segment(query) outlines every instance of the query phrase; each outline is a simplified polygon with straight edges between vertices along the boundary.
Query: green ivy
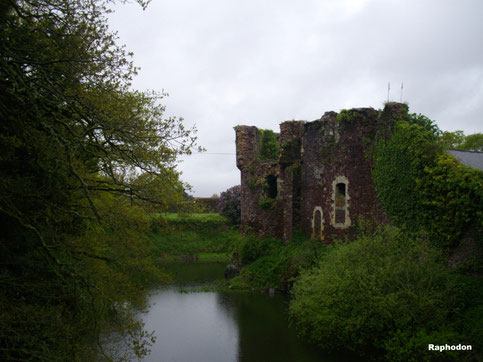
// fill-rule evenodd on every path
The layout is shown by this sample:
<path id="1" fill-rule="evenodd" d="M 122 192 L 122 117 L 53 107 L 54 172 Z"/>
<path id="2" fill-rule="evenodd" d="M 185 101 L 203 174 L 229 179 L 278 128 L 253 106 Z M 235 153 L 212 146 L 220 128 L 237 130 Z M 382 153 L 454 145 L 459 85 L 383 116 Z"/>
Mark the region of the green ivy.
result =
<path id="1" fill-rule="evenodd" d="M 483 172 L 463 165 L 453 156 L 446 154 L 439 154 L 433 166 L 424 168 L 424 177 L 416 181 L 417 189 L 421 197 L 421 202 L 424 208 L 426 222 L 430 222 L 434 232 L 440 233 L 441 240 L 445 245 L 452 244 L 460 239 L 464 231 L 470 228 L 481 236 L 483 219 Z"/>
<path id="2" fill-rule="evenodd" d="M 320 154 L 322 157 L 324 164 L 327 165 L 331 164 L 334 160 L 335 154 L 334 155 L 334 150 L 337 146 L 336 136 L 332 135 L 328 135 L 330 136 L 326 136 L 323 145 L 322 145 L 320 150 Z"/>
<path id="3" fill-rule="evenodd" d="M 260 148 L 259 155 L 261 159 L 272 159 L 274 160 L 278 158 L 279 144 L 276 134 L 271 130 L 259 130 L 260 134 Z"/>
<path id="4" fill-rule="evenodd" d="M 477 233 L 481 233 L 482 219 L 482 208 L 483 172 L 463 165 L 452 156 L 445 153 L 438 139 L 440 131 L 429 119 L 421 115 L 411 114 L 404 120 L 398 121 L 389 139 L 380 138 L 377 142 L 374 151 L 374 165 L 373 174 L 376 190 L 384 208 L 392 222 L 412 232 L 425 231 L 439 246 L 455 246 L 459 241 L 464 231 L 470 229 Z"/>
<path id="5" fill-rule="evenodd" d="M 256 178 L 250 178 L 248 181 L 248 185 L 250 189 L 255 189 L 257 185 L 258 181 Z"/>
<path id="6" fill-rule="evenodd" d="M 300 157 L 301 144 L 301 140 L 295 137 L 292 137 L 284 143 L 282 145 L 282 151 L 281 158 L 292 162 Z"/>
<path id="7" fill-rule="evenodd" d="M 259 199 L 259 206 L 263 209 L 267 210 L 272 208 L 274 205 L 274 199 L 266 198 L 264 197 Z"/>
<path id="8" fill-rule="evenodd" d="M 354 122 L 356 119 L 360 117 L 359 112 L 358 114 L 355 110 L 349 109 L 350 110 L 346 109 L 340 111 L 337 115 L 337 120 L 339 124 L 350 123 Z"/>

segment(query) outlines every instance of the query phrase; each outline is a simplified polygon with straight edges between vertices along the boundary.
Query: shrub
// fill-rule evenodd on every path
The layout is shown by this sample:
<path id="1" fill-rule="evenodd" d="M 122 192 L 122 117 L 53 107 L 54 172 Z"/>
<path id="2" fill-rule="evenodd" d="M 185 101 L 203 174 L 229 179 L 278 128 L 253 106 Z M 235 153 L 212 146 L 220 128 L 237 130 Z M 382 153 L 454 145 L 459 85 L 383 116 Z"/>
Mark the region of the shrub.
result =
<path id="1" fill-rule="evenodd" d="M 242 238 L 236 243 L 232 256 L 232 261 L 243 267 L 241 270 L 240 276 L 232 280 L 232 286 L 236 288 L 250 289 L 253 288 L 263 290 L 270 288 L 275 288 L 282 291 L 288 291 L 301 270 L 311 267 L 322 252 L 322 250 L 331 249 L 314 239 L 308 239 L 301 233 L 295 232 L 293 237 L 286 246 L 280 240 L 273 238 L 269 238 L 261 239 L 253 237 L 248 237 Z"/>
<path id="2" fill-rule="evenodd" d="M 303 272 L 293 291 L 294 297 L 290 304 L 290 313 L 301 334 L 326 349 L 349 349 L 361 353 L 379 351 L 385 352 L 388 359 L 396 360 L 428 359 L 427 342 L 457 344 L 461 342 L 453 327 L 448 321 L 451 314 L 457 312 L 456 284 L 452 276 L 437 260 L 438 255 L 421 240 L 412 240 L 396 228 L 388 227 L 369 234 L 364 234 L 350 244 L 340 244 L 322 258 L 318 266 L 311 270 Z"/>
<path id="3" fill-rule="evenodd" d="M 271 254 L 283 244 L 280 241 L 274 238 L 259 238 L 255 236 L 248 236 L 243 238 L 240 238 L 234 247 L 233 254 L 233 260 L 237 265 L 243 266 L 249 264 L 262 257 Z"/>
<path id="4" fill-rule="evenodd" d="M 237 185 L 232 187 L 221 193 L 219 198 L 218 207 L 219 213 L 229 218 L 230 222 L 235 225 L 240 225 L 241 213 L 241 186 Z"/>

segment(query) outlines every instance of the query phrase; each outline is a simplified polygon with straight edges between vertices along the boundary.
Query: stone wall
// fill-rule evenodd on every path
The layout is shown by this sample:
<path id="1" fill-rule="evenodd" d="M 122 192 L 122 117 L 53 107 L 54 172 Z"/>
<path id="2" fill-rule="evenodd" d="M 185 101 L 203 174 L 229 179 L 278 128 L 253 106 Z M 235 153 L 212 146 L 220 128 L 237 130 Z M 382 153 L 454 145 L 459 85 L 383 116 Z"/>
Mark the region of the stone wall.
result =
<path id="1" fill-rule="evenodd" d="M 235 128 L 236 133 L 237 155 L 237 166 L 241 172 L 241 230 L 245 232 L 252 229 L 262 236 L 273 236 L 281 238 L 283 234 L 280 232 L 281 222 L 282 200 L 278 195 L 278 185 L 276 184 L 276 188 L 277 195 L 274 197 L 269 197 L 268 192 L 268 180 L 269 176 L 275 177 L 275 183 L 279 176 L 279 169 L 278 160 L 261 160 L 259 156 L 260 142 L 260 131 L 255 127 L 239 126 Z"/>
<path id="2" fill-rule="evenodd" d="M 360 108 L 347 111 L 339 116 L 334 112 L 327 112 L 318 120 L 312 122 L 296 121 L 283 122 L 280 126 L 279 142 L 280 146 L 278 159 L 270 160 L 261 160 L 259 156 L 260 136 L 257 127 L 241 126 L 236 127 L 237 165 L 241 172 L 242 203 L 241 208 L 241 223 L 242 231 L 253 230 L 263 236 L 274 236 L 286 241 L 290 239 L 294 229 L 303 231 L 307 235 L 330 243 L 336 237 L 340 238 L 354 231 L 354 227 L 359 219 L 371 220 L 381 224 L 388 223 L 387 218 L 376 195 L 371 173 L 372 165 L 368 153 L 379 131 L 385 129 L 407 109 L 407 105 L 391 103 L 387 105 L 383 111 L 377 111 L 371 108 Z"/>

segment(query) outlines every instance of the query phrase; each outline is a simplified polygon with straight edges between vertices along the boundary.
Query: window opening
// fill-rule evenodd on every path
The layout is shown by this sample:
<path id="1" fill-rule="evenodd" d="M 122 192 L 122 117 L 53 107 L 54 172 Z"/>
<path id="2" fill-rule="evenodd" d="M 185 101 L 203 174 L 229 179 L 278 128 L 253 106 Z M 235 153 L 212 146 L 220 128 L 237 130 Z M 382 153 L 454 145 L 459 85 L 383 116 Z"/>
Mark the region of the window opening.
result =
<path id="1" fill-rule="evenodd" d="M 312 225 L 312 238 L 317 239 L 323 239 L 323 228 L 322 211 L 321 207 L 316 207 L 313 212 Z"/>
<path id="2" fill-rule="evenodd" d="M 346 184 L 344 183 L 338 183 L 337 185 L 336 183 L 335 204 L 335 223 L 338 224 L 345 224 L 346 220 Z"/>
<path id="3" fill-rule="evenodd" d="M 277 177 L 273 175 L 268 175 L 266 179 L 267 185 L 268 185 L 267 190 L 267 197 L 274 199 L 276 198 L 278 193 L 277 184 Z"/>
<path id="4" fill-rule="evenodd" d="M 344 176 L 341 175 L 336 177 L 332 184 L 332 209 L 330 219 L 331 224 L 336 228 L 344 229 L 350 227 L 351 221 L 349 215 L 349 208 L 350 198 L 348 190 L 349 180 Z"/>

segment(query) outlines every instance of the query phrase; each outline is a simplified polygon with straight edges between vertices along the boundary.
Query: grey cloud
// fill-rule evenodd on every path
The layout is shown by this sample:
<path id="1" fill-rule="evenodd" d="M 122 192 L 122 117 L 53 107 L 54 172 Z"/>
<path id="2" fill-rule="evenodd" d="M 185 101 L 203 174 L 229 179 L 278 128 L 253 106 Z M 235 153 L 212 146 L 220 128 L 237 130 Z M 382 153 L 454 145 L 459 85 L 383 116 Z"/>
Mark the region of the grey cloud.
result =
<path id="1" fill-rule="evenodd" d="M 415 1 L 393 0 L 299 1 L 212 1 L 165 0 L 152 2 L 145 12 L 128 5 L 119 7 L 111 22 L 113 27 L 118 28 L 121 39 L 135 54 L 135 62 L 143 68 L 134 85 L 141 89 L 165 89 L 171 94 L 167 101 L 167 114 L 183 116 L 187 125 L 198 124 L 200 143 L 211 152 L 235 152 L 233 125 L 248 124 L 277 130 L 280 122 L 290 119 L 314 120 L 326 111 L 359 106 L 381 107 L 387 96 L 387 82 L 391 81 L 391 100 L 400 100 L 400 83 L 404 82 L 403 100 L 408 102 L 412 112 L 422 113 L 435 120 L 443 130 L 462 129 L 468 133 L 481 132 L 483 108 L 483 48 L 480 40 L 483 35 L 483 2 L 476 0 L 437 0 Z M 220 192 L 240 181 L 233 157 L 195 154 L 180 165 L 185 180 L 193 185 L 197 195 L 206 196 Z"/>

